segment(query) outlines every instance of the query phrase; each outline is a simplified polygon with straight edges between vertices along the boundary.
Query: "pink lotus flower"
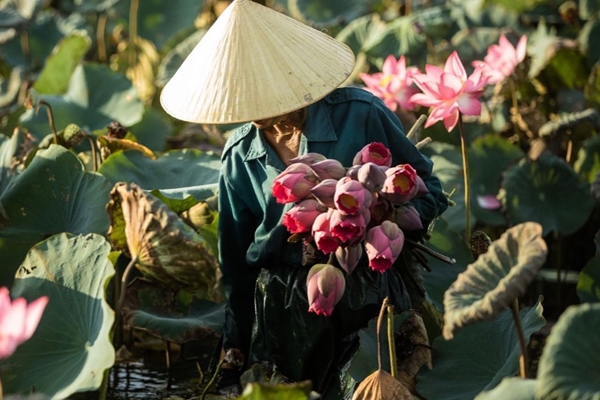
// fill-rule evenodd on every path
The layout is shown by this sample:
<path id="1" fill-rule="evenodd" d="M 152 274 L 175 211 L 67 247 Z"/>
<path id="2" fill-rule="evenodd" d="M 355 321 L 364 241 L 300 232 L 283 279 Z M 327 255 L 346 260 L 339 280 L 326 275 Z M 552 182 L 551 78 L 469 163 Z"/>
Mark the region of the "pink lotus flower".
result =
<path id="1" fill-rule="evenodd" d="M 379 166 L 383 166 L 390 167 L 392 162 L 391 154 L 388 148 L 383 144 L 379 142 L 372 142 L 361 149 L 355 156 L 353 160 L 353 165 L 365 164 L 371 162 Z"/>
<path id="2" fill-rule="evenodd" d="M 337 259 L 341 267 L 350 275 L 358 264 L 362 256 L 363 252 L 362 245 L 359 243 L 355 245 L 343 247 L 342 245 L 338 247 L 335 253 Z"/>
<path id="3" fill-rule="evenodd" d="M 357 176 L 357 180 L 368 190 L 373 192 L 377 192 L 381 189 L 386 178 L 385 171 L 388 167 L 381 167 L 371 162 L 368 162 L 361 166 L 358 171 Z"/>
<path id="4" fill-rule="evenodd" d="M 338 210 L 333 210 L 330 219 L 330 223 L 331 235 L 339 239 L 342 244 L 348 245 L 352 245 L 360 241 L 364 236 L 366 228 L 370 220 L 370 214 L 369 210 L 365 208 L 361 208 L 355 215 L 346 215 Z"/>
<path id="5" fill-rule="evenodd" d="M 493 195 L 484 195 L 482 196 L 477 196 L 477 201 L 479 206 L 484 209 L 489 210 L 496 210 L 501 208 L 501 204 L 497 197 Z"/>
<path id="6" fill-rule="evenodd" d="M 312 227 L 312 235 L 315 241 L 315 243 L 318 249 L 325 254 L 328 254 L 334 252 L 340 244 L 340 240 L 331 233 L 331 224 L 330 219 L 334 209 L 329 209 L 327 213 L 320 214 L 315 220 Z"/>
<path id="7" fill-rule="evenodd" d="M 504 35 L 501 35 L 498 45 L 494 44 L 489 47 L 486 55 L 484 61 L 478 60 L 472 62 L 473 67 L 482 69 L 482 75 L 487 78 L 489 84 L 495 84 L 502 81 L 506 78 L 512 75 L 517 65 L 523 61 L 526 54 L 527 36 L 522 36 L 519 41 L 516 48 L 512 45 Z"/>
<path id="8" fill-rule="evenodd" d="M 293 163 L 280 174 L 276 177 L 272 185 L 272 192 L 277 202 L 283 204 L 298 201 L 309 195 L 311 190 L 318 183 L 318 178 L 312 169 L 307 165 L 300 163 Z"/>
<path id="9" fill-rule="evenodd" d="M 315 196 L 320 203 L 326 206 L 331 208 L 335 208 L 334 197 L 338 181 L 334 179 L 325 179 L 311 189 L 311 193 Z"/>
<path id="10" fill-rule="evenodd" d="M 398 226 L 403 230 L 410 231 L 423 229 L 422 222 L 418 212 L 414 207 L 410 206 L 401 206 L 396 208 L 396 217 L 395 221 Z"/>
<path id="11" fill-rule="evenodd" d="M 318 314 L 316 315 L 330 316 L 335 306 L 340 300 L 345 290 L 345 279 L 341 270 L 329 264 L 316 264 L 310 270 L 307 276 L 307 294 L 309 306 L 309 311 Z"/>
<path id="12" fill-rule="evenodd" d="M 366 89 L 384 101 L 385 105 L 393 111 L 396 111 L 398 105 L 402 108 L 408 110 L 414 109 L 414 105 L 410 100 L 411 96 L 419 91 L 413 86 L 413 75 L 418 74 L 419 70 L 415 67 L 406 67 L 405 57 L 401 56 L 397 62 L 393 55 L 389 55 L 384 62 L 381 72 L 370 75 L 365 73 L 360 74 L 360 78 L 368 85 Z"/>
<path id="13" fill-rule="evenodd" d="M 346 175 L 346 170 L 342 164 L 338 160 L 332 159 L 327 159 L 322 161 L 317 162 L 311 165 L 311 167 L 318 176 L 319 180 L 330 179 L 340 179 Z"/>
<path id="14" fill-rule="evenodd" d="M 395 224 L 389 221 L 384 221 L 381 225 L 371 228 L 367 233 L 365 239 L 365 248 L 369 261 L 369 266 L 374 270 L 382 273 L 386 271 L 391 267 L 398 257 L 403 247 L 404 241 L 404 235 L 400 228 Z"/>
<path id="15" fill-rule="evenodd" d="M 441 119 L 449 133 L 457 124 L 460 112 L 466 115 L 481 115 L 481 102 L 477 99 L 481 96 L 488 79 L 483 75 L 481 68 L 476 68 L 468 78 L 465 69 L 456 51 L 454 51 L 447 60 L 443 70 L 433 65 L 426 65 L 426 74 L 418 74 L 413 77 L 416 84 L 424 92 L 413 95 L 411 99 L 414 103 L 433 108 L 425 124 L 425 129 Z"/>
<path id="16" fill-rule="evenodd" d="M 11 302 L 8 289 L 5 286 L 0 289 L 0 359 L 8 358 L 16 350 L 17 346 L 31 338 L 37 327 L 49 299 L 45 296 L 38 298 L 27 305 L 25 298 L 18 298 Z"/>
<path id="17" fill-rule="evenodd" d="M 316 199 L 306 199 L 296 205 L 287 212 L 284 215 L 282 223 L 291 234 L 310 232 L 315 219 L 325 210 L 320 206 Z"/>
<path id="18" fill-rule="evenodd" d="M 334 198 L 334 202 L 337 209 L 342 213 L 346 215 L 352 215 L 358 212 L 362 208 L 369 207 L 372 200 L 372 193 L 365 188 L 361 183 L 346 176 L 345 178 L 338 181 Z"/>
<path id="19" fill-rule="evenodd" d="M 324 155 L 317 153 L 309 153 L 293 158 L 288 161 L 291 163 L 300 163 L 305 164 L 309 166 L 311 166 L 316 163 L 327 159 Z"/>
<path id="20" fill-rule="evenodd" d="M 408 164 L 402 164 L 386 170 L 386 179 L 380 192 L 381 196 L 395 204 L 403 204 L 415 197 L 419 189 L 417 172 Z"/>
<path id="21" fill-rule="evenodd" d="M 379 195 L 369 208 L 371 217 L 371 222 L 370 220 L 371 225 L 378 225 L 382 222 L 388 218 L 390 212 L 391 206 L 390 202 Z"/>

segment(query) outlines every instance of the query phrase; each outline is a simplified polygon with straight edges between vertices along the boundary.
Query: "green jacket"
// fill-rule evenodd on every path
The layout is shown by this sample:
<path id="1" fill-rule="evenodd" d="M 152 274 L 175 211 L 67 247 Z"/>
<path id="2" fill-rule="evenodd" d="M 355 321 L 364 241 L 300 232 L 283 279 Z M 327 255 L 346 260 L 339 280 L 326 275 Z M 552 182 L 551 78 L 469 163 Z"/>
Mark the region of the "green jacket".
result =
<path id="1" fill-rule="evenodd" d="M 301 266 L 301 244 L 286 242 L 289 235 L 281 224 L 282 216 L 291 206 L 277 203 L 271 192 L 271 185 L 275 177 L 284 170 L 285 166 L 276 153 L 266 142 L 261 131 L 249 123 L 241 127 L 229 139 L 222 154 L 222 166 L 219 190 L 219 258 L 223 284 L 228 300 L 228 308 L 224 348 L 236 347 L 246 351 L 249 345 L 254 309 L 253 299 L 256 279 L 262 267 L 271 270 L 280 266 Z M 381 100 L 365 90 L 357 88 L 340 88 L 308 107 L 308 113 L 301 140 L 299 154 L 314 152 L 339 160 L 346 167 L 351 166 L 354 156 L 368 143 L 381 142 L 389 148 L 393 157 L 393 164 L 409 163 L 416 169 L 430 191 L 428 195 L 418 198 L 412 205 L 417 208 L 426 226 L 447 208 L 447 200 L 442 192 L 439 180 L 432 175 L 432 162 L 420 153 L 406 137 L 400 122 L 395 114 L 388 109 Z"/>

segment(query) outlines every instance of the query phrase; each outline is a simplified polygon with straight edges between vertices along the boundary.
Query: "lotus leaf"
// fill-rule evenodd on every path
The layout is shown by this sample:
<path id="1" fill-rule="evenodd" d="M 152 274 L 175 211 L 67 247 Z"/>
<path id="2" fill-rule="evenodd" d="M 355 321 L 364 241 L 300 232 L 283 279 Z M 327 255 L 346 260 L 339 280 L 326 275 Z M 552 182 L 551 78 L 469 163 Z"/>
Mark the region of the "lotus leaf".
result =
<path id="1" fill-rule="evenodd" d="M 311 383 L 309 381 L 290 384 L 273 384 L 249 383 L 245 388 L 238 400 L 309 400 L 311 391 Z"/>
<path id="2" fill-rule="evenodd" d="M 0 134 L 0 196 L 6 189 L 13 178 L 18 172 L 16 160 L 17 153 L 24 140 L 24 135 L 20 132 L 15 132 L 10 138 Z"/>
<path id="3" fill-rule="evenodd" d="M 473 323 L 494 318 L 503 309 L 512 305 L 519 296 L 523 295 L 539 269 L 545 263 L 548 250 L 542 235 L 542 228 L 539 224 L 530 222 L 521 224 L 508 229 L 498 240 L 493 242 L 486 253 L 481 255 L 474 263 L 470 264 L 464 272 L 460 274 L 444 295 L 444 304 L 445 308 L 443 336 L 447 339 L 452 339 L 454 335 L 460 328 Z"/>
<path id="4" fill-rule="evenodd" d="M 582 19 L 586 20 L 592 18 L 600 12 L 600 2 L 597 0 L 579 0 L 579 14 Z"/>
<path id="5" fill-rule="evenodd" d="M 200 298 L 213 299 L 216 280 L 217 264 L 215 256 L 207 242 L 164 204 L 159 200 L 141 190 L 139 186 L 133 184 L 117 183 L 111 192 L 111 199 L 107 207 L 111 222 L 109 237 L 116 249 L 128 251 L 136 266 L 146 277 L 168 287 L 192 289 Z"/>
<path id="6" fill-rule="evenodd" d="M 578 230 L 586 221 L 592 210 L 594 202 L 590 190 L 589 183 L 582 181 L 572 168 L 561 158 L 545 153 L 536 160 L 523 159 L 519 164 L 506 170 L 502 184 L 502 188 L 499 197 L 505 208 L 509 220 L 514 224 L 530 221 L 539 222 L 543 227 L 543 233 L 556 232 L 565 235 L 571 234 Z"/>
<path id="7" fill-rule="evenodd" d="M 370 12 L 370 6 L 375 2 L 372 0 L 365 1 L 357 0 L 349 0 L 344 2 L 340 2 L 335 0 L 288 0 L 288 10 L 293 17 L 314 26 L 325 28 L 351 21 Z"/>
<path id="8" fill-rule="evenodd" d="M 10 75 L 6 78 L 0 76 L 0 107 L 10 107 L 16 99 L 23 83 L 24 71 L 22 67 L 15 67 L 10 71 Z"/>
<path id="9" fill-rule="evenodd" d="M 594 66 L 590 75 L 587 83 L 584 89 L 585 98 L 589 101 L 600 107 L 600 60 Z"/>
<path id="10" fill-rule="evenodd" d="M 579 275 L 579 280 L 577 286 L 577 293 L 581 302 L 600 302 L 600 232 L 598 232 L 595 237 L 596 249 L 596 255 L 584 266 Z"/>
<path id="11" fill-rule="evenodd" d="M 44 295 L 50 298 L 39 325 L 32 338 L 20 346 L 14 354 L 0 365 L 5 392 L 26 394 L 34 390 L 55 399 L 69 398 L 75 392 L 95 390 L 101 386 L 105 370 L 111 367 L 116 359 L 110 333 L 114 320 L 114 313 L 106 302 L 105 289 L 115 270 L 108 259 L 110 245 L 101 235 L 93 234 L 74 236 L 62 233 L 39 243 L 31 249 L 17 273 L 11 295 L 15 297 L 24 297 L 30 301 Z"/>
<path id="12" fill-rule="evenodd" d="M 574 165 L 575 171 L 581 175 L 583 179 L 587 180 L 588 182 L 592 183 L 596 174 L 600 169 L 600 136 L 594 136 L 594 137 L 587 139 L 583 144 L 579 151 L 577 159 Z"/>
<path id="13" fill-rule="evenodd" d="M 200 41 L 206 32 L 206 29 L 196 31 L 179 43 L 163 57 L 159 66 L 158 69 L 156 81 L 159 86 L 164 86 L 174 75 L 183 62 Z"/>
<path id="14" fill-rule="evenodd" d="M 538 374 L 539 383 L 536 395 L 537 400 L 600 400 L 600 348 L 600 337 L 597 330 L 600 325 L 600 303 L 573 306 L 569 307 L 560 317 L 547 340 L 543 353 L 540 359 Z"/>
<path id="15" fill-rule="evenodd" d="M 181 344 L 191 340 L 197 340 L 208 341 L 212 339 L 215 345 L 219 338 L 225 318 L 225 303 L 216 303 L 206 300 L 193 299 L 189 305 L 178 300 L 174 292 L 160 288 L 148 281 L 137 278 L 128 287 L 127 297 L 123 307 L 124 315 L 127 325 L 140 329 L 168 341 Z"/>
<path id="16" fill-rule="evenodd" d="M 600 49 L 595 44 L 595 40 L 600 34 L 600 22 L 595 18 L 586 22 L 579 33 L 578 40 L 582 52 L 587 55 L 587 61 L 589 66 L 591 67 L 599 61 L 600 61 Z"/>
<path id="17" fill-rule="evenodd" d="M 513 377 L 508 378 L 504 378 L 500 384 L 495 388 L 489 391 L 485 391 L 478 395 L 474 400 L 504 400 L 508 399 L 515 400 L 535 400 L 535 393 L 538 381 L 530 379 L 524 379 Z"/>
<path id="18" fill-rule="evenodd" d="M 105 234 L 110 224 L 104 208 L 109 199 L 110 186 L 102 176 L 96 173 L 85 172 L 82 164 L 74 154 L 61 146 L 51 145 L 48 149 L 38 151 L 30 165 L 20 174 L 13 179 L 10 185 L 0 197 L 0 202 L 4 207 L 10 220 L 10 226 L 0 230 L 0 252 L 2 256 L 2 268 L 0 268 L 0 282 L 5 285 L 10 283 L 18 266 L 31 246 L 53 234 L 67 232 L 75 234 L 96 233 Z"/>
<path id="19" fill-rule="evenodd" d="M 42 6 L 43 0 L 4 0 L 0 5 L 0 28 L 21 28 L 32 20 L 39 9 Z"/>
<path id="20" fill-rule="evenodd" d="M 427 399 L 444 400 L 458 400 L 473 399 L 484 390 L 490 390 L 497 386 L 503 378 L 514 376 L 519 369 L 520 348 L 511 312 L 505 309 L 495 320 L 484 322 L 470 326 L 459 332 L 453 340 L 447 341 L 440 337 L 434 340 L 432 353 L 433 353 L 433 370 L 422 369 L 417 378 L 417 391 Z M 545 321 L 542 315 L 543 308 L 539 302 L 533 308 L 521 310 L 520 316 L 526 340 L 535 332 L 545 325 Z"/>
<path id="21" fill-rule="evenodd" d="M 129 131 L 134 134 L 139 143 L 155 151 L 164 151 L 166 139 L 173 133 L 173 127 L 170 119 L 167 118 L 154 108 L 147 108 L 144 112 L 141 121 L 129 128 Z"/>

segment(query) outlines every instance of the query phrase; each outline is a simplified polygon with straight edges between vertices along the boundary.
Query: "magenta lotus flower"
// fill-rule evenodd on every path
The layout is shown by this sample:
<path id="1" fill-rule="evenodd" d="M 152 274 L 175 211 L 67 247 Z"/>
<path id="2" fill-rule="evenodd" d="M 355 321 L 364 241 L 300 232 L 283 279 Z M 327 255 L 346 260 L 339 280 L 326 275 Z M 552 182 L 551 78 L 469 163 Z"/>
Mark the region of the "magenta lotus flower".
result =
<path id="1" fill-rule="evenodd" d="M 340 244 L 340 240 L 331 233 L 331 217 L 334 210 L 330 208 L 327 213 L 323 213 L 317 216 L 313 224 L 311 232 L 318 249 L 325 254 L 334 253 Z"/>
<path id="2" fill-rule="evenodd" d="M 307 294 L 309 306 L 309 311 L 318 314 L 316 315 L 330 316 L 335 306 L 340 300 L 345 290 L 345 279 L 341 270 L 329 264 L 316 264 L 310 270 L 307 276 Z"/>
<path id="3" fill-rule="evenodd" d="M 369 210 L 365 208 L 361 208 L 355 215 L 345 215 L 339 210 L 333 210 L 330 219 L 330 225 L 331 235 L 339 239 L 342 244 L 348 245 L 352 245 L 359 242 L 363 238 L 366 231 L 366 228 L 370 221 L 370 214 Z"/>
<path id="4" fill-rule="evenodd" d="M 312 188 L 311 192 L 316 199 L 322 204 L 326 206 L 331 208 L 335 208 L 334 197 L 336 190 L 338 180 L 332 179 L 325 179 Z"/>
<path id="5" fill-rule="evenodd" d="M 465 115 L 481 115 L 481 104 L 478 99 L 482 94 L 488 79 L 482 73 L 482 68 L 476 68 L 471 75 L 467 76 L 465 69 L 456 51 L 454 51 L 447 60 L 443 69 L 432 65 L 426 65 L 426 74 L 418 74 L 413 77 L 416 84 L 424 92 L 413 95 L 411 99 L 414 103 L 433 108 L 425 124 L 426 128 L 441 120 L 449 133 L 456 126 L 459 116 L 459 112 Z"/>
<path id="6" fill-rule="evenodd" d="M 340 179 L 346 175 L 346 170 L 342 164 L 338 160 L 332 159 L 327 159 L 315 163 L 310 166 L 318 176 L 319 180 L 332 179 Z"/>
<path id="7" fill-rule="evenodd" d="M 403 230 L 409 231 L 418 230 L 422 230 L 423 228 L 422 222 L 418 212 L 414 207 L 410 206 L 400 206 L 395 209 L 396 213 L 395 223 Z"/>
<path id="8" fill-rule="evenodd" d="M 311 190 L 318 183 L 318 178 L 312 169 L 307 165 L 300 163 L 293 163 L 275 178 L 271 188 L 274 196 L 277 202 L 282 204 L 299 201 L 309 195 Z"/>
<path id="9" fill-rule="evenodd" d="M 351 274 L 358 264 L 362 256 L 363 252 L 362 244 L 358 243 L 358 244 L 351 246 L 339 246 L 335 252 L 336 257 L 341 267 L 349 274 Z"/>
<path id="10" fill-rule="evenodd" d="M 370 205 L 373 197 L 372 193 L 363 186 L 359 181 L 353 180 L 346 176 L 345 178 L 338 181 L 334 198 L 334 202 L 337 209 L 342 213 L 346 215 L 352 215 L 357 213 L 362 208 L 368 208 Z"/>
<path id="11" fill-rule="evenodd" d="M 374 270 L 382 273 L 388 270 L 396 260 L 402 250 L 404 242 L 404 235 L 401 229 L 395 224 L 389 221 L 384 221 L 381 225 L 371 228 L 367 233 L 365 239 L 365 248 L 369 261 L 369 266 Z"/>
<path id="12" fill-rule="evenodd" d="M 406 67 L 406 61 L 403 55 L 397 61 L 393 55 L 389 55 L 384 62 L 381 72 L 370 75 L 362 72 L 359 77 L 368 85 L 366 89 L 384 101 L 385 105 L 393 111 L 399 106 L 403 109 L 410 110 L 414 109 L 414 105 L 410 100 L 411 96 L 419 91 L 413 86 L 413 76 L 420 71 L 415 67 Z"/>
<path id="13" fill-rule="evenodd" d="M 408 164 L 402 164 L 386 170 L 386 179 L 380 192 L 381 196 L 385 198 L 393 203 L 398 205 L 406 203 L 417 195 L 419 189 L 417 172 Z"/>
<path id="14" fill-rule="evenodd" d="M 366 189 L 370 191 L 375 192 L 379 191 L 382 187 L 385 181 L 386 177 L 385 171 L 387 170 L 387 167 L 381 167 L 371 162 L 369 162 L 362 165 L 359 169 L 357 173 L 357 179 Z"/>
<path id="15" fill-rule="evenodd" d="M 488 210 L 496 210 L 501 208 L 501 204 L 497 197 L 493 195 L 478 195 L 477 198 L 478 205 L 482 208 Z"/>
<path id="16" fill-rule="evenodd" d="M 472 62 L 473 67 L 482 69 L 482 75 L 487 78 L 489 84 L 495 84 L 502 81 L 506 78 L 512 75 L 517 65 L 523 61 L 526 54 L 527 36 L 522 36 L 519 41 L 516 48 L 512 45 L 504 35 L 501 35 L 498 45 L 494 44 L 489 47 L 486 55 L 484 61 L 478 60 Z"/>
<path id="17" fill-rule="evenodd" d="M 284 214 L 282 223 L 291 234 L 310 232 L 312 228 L 315 219 L 324 211 L 323 207 L 319 205 L 318 201 L 313 199 L 307 199 L 300 202 Z"/>
<path id="18" fill-rule="evenodd" d="M 5 286 L 0 289 L 0 359 L 6 358 L 13 354 L 17 346 L 31 338 L 37 327 L 47 304 L 49 299 L 46 295 L 33 301 L 28 306 L 25 298 L 18 298 L 11 302 L 8 289 Z"/>
<path id="19" fill-rule="evenodd" d="M 365 164 L 371 162 L 379 166 L 383 166 L 390 167 L 392 162 L 391 154 L 388 148 L 383 144 L 379 142 L 372 142 L 361 149 L 356 155 L 353 160 L 353 165 Z"/>

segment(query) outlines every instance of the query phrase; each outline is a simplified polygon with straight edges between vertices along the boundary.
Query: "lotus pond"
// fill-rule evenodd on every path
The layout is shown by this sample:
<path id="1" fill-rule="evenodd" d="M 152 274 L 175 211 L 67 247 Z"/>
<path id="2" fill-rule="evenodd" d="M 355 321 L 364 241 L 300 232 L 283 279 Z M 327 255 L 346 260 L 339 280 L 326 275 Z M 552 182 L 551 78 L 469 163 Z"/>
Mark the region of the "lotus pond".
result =
<path id="1" fill-rule="evenodd" d="M 433 223 L 406 276 L 414 294 L 412 310 L 396 314 L 383 303 L 381 315 L 359 332 L 360 346 L 342 372 L 349 386 L 366 382 L 402 387 L 403 397 L 384 390 L 384 398 L 441 400 L 542 399 L 600 400 L 600 207 L 600 49 L 592 39 L 600 37 L 600 0 L 523 0 L 409 0 L 262 0 L 264 4 L 322 30 L 348 45 L 356 54 L 356 66 L 346 84 L 367 87 L 400 117 L 411 139 L 431 161 L 452 206 Z M 41 399 L 201 398 L 216 369 L 224 312 L 217 260 L 217 185 L 222 147 L 236 126 L 193 125 L 171 119 L 157 101 L 162 88 L 230 1 L 221 0 L 0 0 L 0 287 L 7 287 L 20 322 L 40 319 L 38 326 L 11 338 L 16 349 L 7 347 L 8 296 L 0 311 L 0 398 Z M 243 376 L 248 385 L 241 399 L 308 399 L 316 396 L 309 382 L 291 383 L 258 364 Z M 460 78 L 455 110 L 435 109 L 451 91 L 432 90 L 424 76 L 447 64 L 445 73 Z M 42 313 L 27 315 L 21 297 L 31 306 L 36 299 L 48 298 Z M 363 399 L 378 398 L 372 390 L 362 391 Z"/>

